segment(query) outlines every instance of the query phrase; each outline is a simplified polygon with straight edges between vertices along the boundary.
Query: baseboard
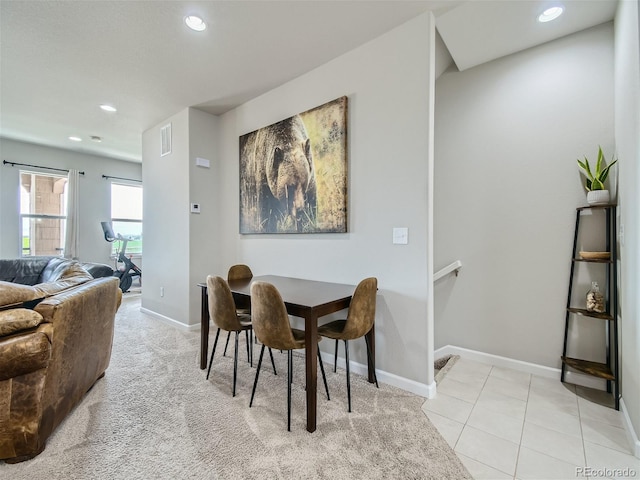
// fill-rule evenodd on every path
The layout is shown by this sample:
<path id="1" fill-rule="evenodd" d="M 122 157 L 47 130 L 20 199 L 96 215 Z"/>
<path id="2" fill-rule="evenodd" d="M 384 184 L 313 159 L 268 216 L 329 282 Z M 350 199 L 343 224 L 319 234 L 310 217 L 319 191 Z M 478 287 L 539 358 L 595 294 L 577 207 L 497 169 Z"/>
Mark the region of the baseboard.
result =
<path id="1" fill-rule="evenodd" d="M 623 399 L 620 399 L 620 411 L 622 412 L 624 421 L 625 431 L 627 435 L 627 438 L 632 449 L 632 453 L 635 457 L 640 458 L 640 441 L 635 431 L 632 423 L 627 409 Z"/>
<path id="2" fill-rule="evenodd" d="M 560 380 L 561 373 L 561 369 L 548 367 L 518 360 L 454 346 L 449 345 L 437 349 L 434 353 L 434 358 L 438 359 L 447 355 L 460 355 L 461 357 L 481 363 L 512 369 L 548 378 Z M 640 442 L 634 428 L 623 400 L 621 397 L 620 404 L 620 410 L 623 414 L 625 431 L 633 453 L 636 457 L 640 458 Z M 604 390 L 604 381 L 576 372 L 567 371 L 565 376 L 566 382 L 578 385 Z"/>
<path id="3" fill-rule="evenodd" d="M 196 331 L 200 330 L 200 324 L 188 325 L 171 318 L 148 309 L 141 306 L 140 311 L 143 313 L 158 319 L 167 324 L 181 329 L 187 331 Z"/>
<path id="4" fill-rule="evenodd" d="M 459 355 L 464 358 L 482 363 L 516 370 L 547 378 L 560 379 L 561 373 L 560 369 L 540 365 L 496 355 L 454 346 L 448 345 L 439 349 L 434 352 L 434 358 L 440 358 L 447 355 Z M 565 376 L 566 382 L 587 387 L 601 390 L 605 390 L 605 383 L 603 380 L 579 373 L 580 372 L 567 371 Z"/>
<path id="5" fill-rule="evenodd" d="M 436 393 L 436 386 L 434 381 L 429 385 L 414 381 L 376 368 L 376 375 L 379 383 L 384 383 L 390 385 L 426 398 L 433 398 Z M 368 366 L 350 360 L 350 371 L 356 374 L 364 376 L 368 376 Z M 334 365 L 334 356 L 332 353 L 320 352 L 325 365 Z M 344 358 L 338 357 L 337 366 L 342 369 L 346 369 L 346 363 Z"/>

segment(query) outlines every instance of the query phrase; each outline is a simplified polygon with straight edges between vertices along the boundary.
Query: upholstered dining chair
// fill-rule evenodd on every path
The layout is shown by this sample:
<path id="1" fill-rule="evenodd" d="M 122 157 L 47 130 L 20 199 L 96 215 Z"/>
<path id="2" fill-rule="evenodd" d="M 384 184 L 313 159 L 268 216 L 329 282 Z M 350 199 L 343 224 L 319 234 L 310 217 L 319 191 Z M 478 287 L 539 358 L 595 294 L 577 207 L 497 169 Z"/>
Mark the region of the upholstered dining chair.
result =
<path id="1" fill-rule="evenodd" d="M 227 274 L 227 281 L 230 282 L 234 280 L 250 279 L 253 278 L 253 274 L 249 266 L 242 264 L 237 264 L 230 267 Z M 233 294 L 233 298 L 236 306 L 236 313 L 250 316 L 251 306 L 250 298 Z M 228 332 L 223 355 L 226 355 L 231 333 L 232 332 Z"/>
<path id="2" fill-rule="evenodd" d="M 241 331 L 250 332 L 253 339 L 252 331 L 251 316 L 237 313 L 231 290 L 227 282 L 221 277 L 208 275 L 207 282 L 209 312 L 214 325 L 218 327 L 209 364 L 206 378 L 209 379 L 216 348 L 221 329 L 230 332 L 235 332 L 234 370 L 233 377 L 233 397 L 236 393 L 237 364 L 238 350 L 238 336 Z M 252 343 L 247 335 L 247 351 L 248 359 L 252 364 Z"/>
<path id="3" fill-rule="evenodd" d="M 253 274 L 249 266 L 242 264 L 231 265 L 228 271 L 227 278 L 228 283 L 234 280 L 250 279 L 253 278 Z M 238 313 L 242 313 L 246 314 L 250 313 L 251 303 L 249 298 L 245 297 L 234 297 L 234 299 Z"/>
<path id="4" fill-rule="evenodd" d="M 251 287 L 252 317 L 255 333 L 262 346 L 259 358 L 250 403 L 250 408 L 253 402 L 259 377 L 261 364 L 265 347 L 279 349 L 288 353 L 288 377 L 287 382 L 288 388 L 287 407 L 288 431 L 291 431 L 291 395 L 293 350 L 305 348 L 305 332 L 291 327 L 285 305 L 279 292 L 275 286 L 266 282 L 255 282 Z M 318 358 L 328 400 L 330 399 L 329 392 L 322 360 L 318 349 Z"/>
<path id="5" fill-rule="evenodd" d="M 337 364 L 338 340 L 343 340 L 345 347 L 346 375 L 347 383 L 348 411 L 351 412 L 350 374 L 348 341 L 365 336 L 368 360 L 371 358 L 371 349 L 366 334 L 371 330 L 375 318 L 377 287 L 377 280 L 374 276 L 363 280 L 357 285 L 351 301 L 346 319 L 332 321 L 318 327 L 318 334 L 328 338 L 335 339 L 334 372 Z M 375 384 L 378 388 L 377 378 L 374 371 Z"/>

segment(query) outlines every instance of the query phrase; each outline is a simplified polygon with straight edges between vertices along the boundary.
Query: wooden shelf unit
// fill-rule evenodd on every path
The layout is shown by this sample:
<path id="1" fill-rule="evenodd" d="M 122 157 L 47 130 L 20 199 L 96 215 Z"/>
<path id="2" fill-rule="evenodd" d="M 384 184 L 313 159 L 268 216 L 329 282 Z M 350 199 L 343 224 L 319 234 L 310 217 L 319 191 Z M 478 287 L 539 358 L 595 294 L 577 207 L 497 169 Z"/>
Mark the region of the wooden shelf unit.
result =
<path id="1" fill-rule="evenodd" d="M 565 377 L 568 367 L 582 373 L 606 380 L 607 392 L 613 394 L 615 409 L 619 410 L 620 391 L 619 384 L 618 322 L 617 251 L 616 204 L 611 204 L 580 207 L 576 209 L 576 218 L 571 266 L 565 320 L 565 327 L 563 353 L 561 357 L 562 362 L 561 381 L 565 383 Z M 605 363 L 596 362 L 567 356 L 567 352 L 569 345 L 569 331 L 571 323 L 586 317 L 598 319 L 605 321 Z M 575 265 L 582 263 L 601 264 L 605 270 L 606 282 L 603 293 L 605 301 L 605 312 L 601 313 L 589 311 L 584 308 L 572 306 L 572 295 L 575 273 Z M 580 258 L 577 251 L 580 228 L 580 221 L 582 213 L 596 210 L 605 210 L 605 219 L 606 251 L 610 252 L 610 259 L 588 259 Z"/>

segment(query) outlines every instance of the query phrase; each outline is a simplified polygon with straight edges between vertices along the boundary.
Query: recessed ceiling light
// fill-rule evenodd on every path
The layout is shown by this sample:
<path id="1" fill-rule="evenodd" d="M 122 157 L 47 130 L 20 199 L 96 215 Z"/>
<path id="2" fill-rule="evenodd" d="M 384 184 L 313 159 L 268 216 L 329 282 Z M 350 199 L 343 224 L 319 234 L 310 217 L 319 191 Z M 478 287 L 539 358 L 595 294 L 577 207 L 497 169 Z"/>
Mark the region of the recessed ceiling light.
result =
<path id="1" fill-rule="evenodd" d="M 69 136 L 68 139 L 72 141 L 79 142 L 83 141 L 82 140 L 80 137 L 74 136 Z"/>
<path id="2" fill-rule="evenodd" d="M 190 28 L 195 31 L 203 31 L 205 30 L 207 26 L 203 19 L 197 16 L 187 16 L 184 20 L 186 25 Z"/>
<path id="3" fill-rule="evenodd" d="M 99 107 L 103 110 L 109 112 L 116 112 L 117 110 L 116 108 L 110 105 L 106 104 L 103 104 Z"/>
<path id="4" fill-rule="evenodd" d="M 89 138 L 93 141 L 97 143 L 98 143 L 102 142 L 102 138 L 98 136 L 93 135 Z"/>
<path id="5" fill-rule="evenodd" d="M 555 6 L 547 9 L 539 15 L 538 20 L 540 22 L 548 22 L 553 20 L 559 17 L 564 11 L 563 7 L 559 6 Z"/>

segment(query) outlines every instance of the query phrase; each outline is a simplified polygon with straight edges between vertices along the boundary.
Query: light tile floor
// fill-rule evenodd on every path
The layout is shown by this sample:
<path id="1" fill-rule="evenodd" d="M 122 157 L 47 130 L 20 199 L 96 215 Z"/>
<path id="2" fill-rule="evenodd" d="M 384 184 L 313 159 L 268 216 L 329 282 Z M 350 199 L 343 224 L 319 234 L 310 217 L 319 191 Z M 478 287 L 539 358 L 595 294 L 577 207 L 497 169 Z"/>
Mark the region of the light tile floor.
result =
<path id="1" fill-rule="evenodd" d="M 583 389 L 551 379 L 460 358 L 439 383 L 436 398 L 427 400 L 421 408 L 453 449 L 475 479 L 505 479 L 528 480 L 599 478 L 640 478 L 640 460 L 632 455 L 623 424 L 622 413 L 586 399 L 588 389 Z"/>

